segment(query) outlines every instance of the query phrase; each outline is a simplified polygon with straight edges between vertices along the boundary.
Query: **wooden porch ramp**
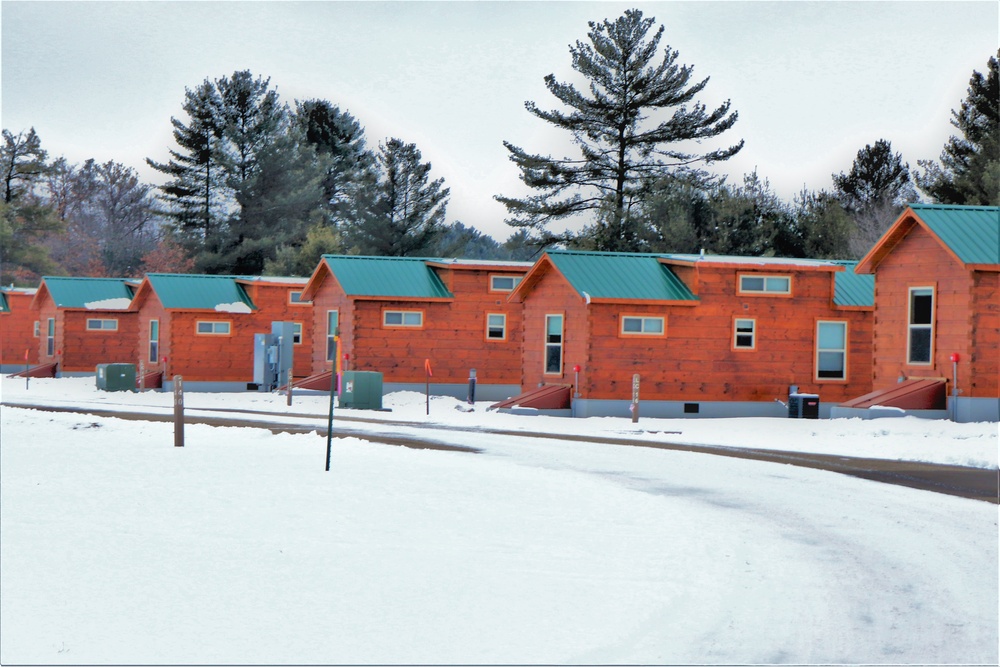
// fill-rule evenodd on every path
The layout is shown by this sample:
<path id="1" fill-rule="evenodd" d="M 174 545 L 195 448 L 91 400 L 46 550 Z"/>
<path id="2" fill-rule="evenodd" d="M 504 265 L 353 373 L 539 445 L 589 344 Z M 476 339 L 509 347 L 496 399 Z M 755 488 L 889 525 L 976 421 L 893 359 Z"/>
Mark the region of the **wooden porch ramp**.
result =
<path id="1" fill-rule="evenodd" d="M 543 386 L 530 390 L 512 398 L 491 405 L 489 409 L 497 409 L 517 407 L 539 409 L 571 409 L 571 393 L 572 387 L 568 385 L 543 385 Z"/>
<path id="2" fill-rule="evenodd" d="M 876 391 L 870 393 L 840 404 L 841 407 L 857 408 L 866 409 L 878 406 L 893 407 L 908 410 L 943 410 L 947 408 L 946 399 L 946 380 L 943 378 L 908 379 L 890 388 Z"/>
<path id="3" fill-rule="evenodd" d="M 329 392 L 331 388 L 331 379 L 333 375 L 333 371 L 326 371 L 321 373 L 315 374 L 302 379 L 293 381 L 292 385 L 294 389 L 301 389 L 322 391 Z"/>
<path id="4" fill-rule="evenodd" d="M 9 377 L 49 378 L 54 378 L 57 372 L 58 362 L 48 364 L 38 365 L 16 373 L 10 374 Z"/>

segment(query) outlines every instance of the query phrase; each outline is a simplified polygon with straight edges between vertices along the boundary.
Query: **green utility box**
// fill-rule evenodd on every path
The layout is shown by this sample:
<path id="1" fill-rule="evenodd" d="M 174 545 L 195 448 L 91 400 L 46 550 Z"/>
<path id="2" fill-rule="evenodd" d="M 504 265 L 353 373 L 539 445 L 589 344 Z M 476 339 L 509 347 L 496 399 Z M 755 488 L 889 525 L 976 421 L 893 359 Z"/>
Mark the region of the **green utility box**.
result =
<path id="1" fill-rule="evenodd" d="M 113 363 L 115 364 L 99 364 L 96 368 L 96 377 L 97 389 L 107 391 L 136 391 L 136 368 L 134 364 Z"/>
<path id="2" fill-rule="evenodd" d="M 342 375 L 339 396 L 339 407 L 344 408 L 382 410 L 382 385 L 383 375 L 379 372 L 357 371 L 344 371 Z"/>

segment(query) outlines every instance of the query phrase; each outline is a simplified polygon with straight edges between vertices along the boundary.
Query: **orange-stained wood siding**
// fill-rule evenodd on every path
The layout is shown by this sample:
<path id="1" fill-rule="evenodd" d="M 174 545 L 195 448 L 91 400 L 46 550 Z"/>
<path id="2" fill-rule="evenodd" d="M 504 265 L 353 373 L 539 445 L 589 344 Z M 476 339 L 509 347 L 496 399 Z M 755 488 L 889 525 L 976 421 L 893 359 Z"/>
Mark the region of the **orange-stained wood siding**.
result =
<path id="1" fill-rule="evenodd" d="M 62 325 L 62 339 L 57 338 L 57 349 L 61 349 L 62 353 L 60 368 L 61 372 L 95 372 L 97 364 L 112 363 L 121 363 L 138 364 L 137 347 L 138 318 L 136 312 L 118 311 L 74 310 L 60 310 Z M 88 319 L 117 319 L 118 325 L 117 331 L 88 331 L 85 326 Z"/>
<path id="2" fill-rule="evenodd" d="M 38 363 L 38 355 L 39 351 L 38 342 L 34 335 L 34 324 L 38 319 L 38 312 L 29 308 L 35 294 L 31 293 L 11 291 L 13 292 L 4 292 L 11 312 L 0 313 L 0 363 L 23 365 L 25 361 L 25 352 L 28 351 L 27 363 L 34 365 Z"/>
<path id="3" fill-rule="evenodd" d="M 678 271 L 686 279 L 699 281 L 688 286 L 702 299 L 697 305 L 649 305 L 585 303 L 556 272 L 549 270 L 524 300 L 525 338 L 523 390 L 559 380 L 541 374 L 544 314 L 566 310 L 567 345 L 562 382 L 573 383 L 572 366 L 581 364 L 580 391 L 583 398 L 630 400 L 633 374 L 640 374 L 642 400 L 699 401 L 771 401 L 786 398 L 790 385 L 798 385 L 801 392 L 819 393 L 823 402 L 838 402 L 871 391 L 871 311 L 838 309 L 832 306 L 832 272 L 807 269 L 792 269 L 792 297 L 737 295 L 737 274 L 748 270 L 707 266 Z M 816 329 L 818 320 L 844 321 L 848 326 L 847 380 L 816 380 Z M 621 315 L 646 315 L 665 318 L 665 337 L 621 336 Z M 756 345 L 754 350 L 733 350 L 733 318 L 753 318 L 756 322 Z"/>
<path id="4" fill-rule="evenodd" d="M 958 386 L 964 397 L 998 397 L 1000 346 L 1000 295 L 997 272 L 972 271 L 965 268 L 930 234 L 919 225 L 914 225 L 876 267 L 876 309 L 874 329 L 874 389 L 885 389 L 896 383 L 900 374 L 910 378 L 943 377 L 949 380 L 949 395 L 953 373 L 951 353 L 959 353 Z M 928 365 L 912 365 L 907 363 L 909 288 L 934 286 L 934 330 L 932 363 Z"/>

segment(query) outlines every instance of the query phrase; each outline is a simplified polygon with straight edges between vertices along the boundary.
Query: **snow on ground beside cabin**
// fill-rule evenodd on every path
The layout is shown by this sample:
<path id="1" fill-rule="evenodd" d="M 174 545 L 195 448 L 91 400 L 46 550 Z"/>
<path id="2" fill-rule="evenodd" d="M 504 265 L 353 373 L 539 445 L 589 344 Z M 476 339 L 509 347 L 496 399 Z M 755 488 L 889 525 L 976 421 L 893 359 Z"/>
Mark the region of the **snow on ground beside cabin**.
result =
<path id="1" fill-rule="evenodd" d="M 694 419 L 657 419 L 641 417 L 636 425 L 627 418 L 598 418 L 574 419 L 557 417 L 517 415 L 488 411 L 489 402 L 476 403 L 474 412 L 463 412 L 467 404 L 453 398 L 431 396 L 429 417 L 424 393 L 398 392 L 385 396 L 382 405 L 390 411 L 378 412 L 335 408 L 335 415 L 483 428 L 614 437 L 631 437 L 649 441 L 783 450 L 851 456 L 918 461 L 986 468 L 997 468 L 1000 426 L 994 422 L 959 424 L 944 420 L 927 420 L 914 417 L 863 419 L 810 420 L 770 418 Z M 94 378 L 31 379 L 26 390 L 24 379 L 2 378 L 0 399 L 22 403 L 89 406 L 123 405 L 129 408 L 173 412 L 171 392 L 113 393 L 98 391 Z M 327 415 L 329 402 L 326 395 L 293 395 L 293 406 L 287 407 L 285 395 L 262 393 L 184 393 L 186 409 L 239 409 L 272 412 L 284 419 L 288 415 Z M 365 428 L 353 422 L 351 428 Z"/>
<path id="2" fill-rule="evenodd" d="M 332 471 L 325 472 L 325 437 L 271 433 L 265 430 L 187 425 L 185 448 L 174 448 L 172 425 L 4 407 L 0 411 L 0 662 L 54 664 L 553 663 L 712 664 L 753 663 L 997 664 L 998 656 L 998 535 L 996 505 L 792 466 L 654 449 L 440 431 L 441 437 L 481 449 L 481 454 L 410 449 L 335 438 Z M 935 446 L 969 449 L 963 456 L 980 459 L 996 429 L 903 419 L 856 423 L 846 419 L 841 440 L 816 435 L 837 423 L 788 420 L 640 421 L 641 435 L 627 419 L 569 420 L 459 412 L 453 399 L 432 399 L 430 418 L 445 422 L 656 437 L 665 425 L 696 438 L 771 440 L 789 450 L 803 440 L 874 450 L 876 437 L 898 448 L 926 427 Z M 50 380 L 3 380 L 3 399 L 168 410 L 170 394 L 97 393 L 93 378 Z M 186 405 L 284 411 L 284 396 L 186 393 Z M 356 416 L 426 421 L 424 396 L 402 393 L 386 397 L 394 412 L 338 411 Z M 291 410 L 326 414 L 324 397 L 301 398 Z M 373 423 L 380 432 L 406 427 Z"/>

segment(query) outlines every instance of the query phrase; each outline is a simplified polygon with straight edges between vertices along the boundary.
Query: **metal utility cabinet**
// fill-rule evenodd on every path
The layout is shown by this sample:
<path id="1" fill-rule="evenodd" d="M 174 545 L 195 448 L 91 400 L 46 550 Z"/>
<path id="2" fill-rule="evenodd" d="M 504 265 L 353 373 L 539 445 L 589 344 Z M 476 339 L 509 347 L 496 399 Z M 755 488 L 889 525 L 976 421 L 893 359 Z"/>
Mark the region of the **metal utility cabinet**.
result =
<path id="1" fill-rule="evenodd" d="M 339 406 L 343 408 L 382 410 L 382 386 L 383 376 L 381 372 L 359 371 L 345 371 L 342 375 L 339 396 Z"/>
<path id="2" fill-rule="evenodd" d="M 107 391 L 135 391 L 136 387 L 136 368 L 134 364 L 113 363 L 111 364 L 99 364 L 96 368 L 96 381 L 97 389 Z"/>

